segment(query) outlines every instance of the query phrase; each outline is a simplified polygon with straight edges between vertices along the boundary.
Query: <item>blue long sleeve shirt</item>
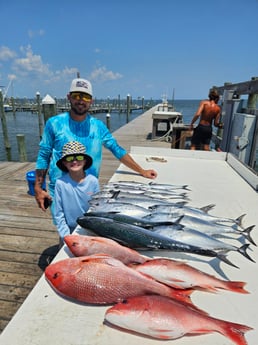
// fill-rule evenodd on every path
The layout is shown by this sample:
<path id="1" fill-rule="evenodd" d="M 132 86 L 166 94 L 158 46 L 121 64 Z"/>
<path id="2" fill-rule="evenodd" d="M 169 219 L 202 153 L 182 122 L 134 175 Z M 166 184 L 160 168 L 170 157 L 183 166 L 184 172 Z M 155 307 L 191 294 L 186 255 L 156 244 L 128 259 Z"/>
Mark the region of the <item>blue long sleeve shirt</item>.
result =
<path id="1" fill-rule="evenodd" d="M 87 152 L 93 159 L 93 165 L 87 170 L 87 174 L 92 174 L 98 178 L 102 160 L 102 145 L 111 151 L 116 158 L 120 159 L 127 153 L 125 149 L 119 146 L 117 142 L 103 122 L 89 115 L 88 114 L 84 121 L 74 121 L 68 112 L 66 112 L 52 117 L 46 122 L 41 142 L 36 163 L 36 169 L 48 169 L 49 178 L 50 182 L 49 186 L 50 192 L 53 195 L 55 183 L 56 179 L 60 177 L 63 173 L 56 165 L 57 160 L 60 159 L 63 147 L 67 142 L 74 141 L 78 141 L 86 147 Z"/>
<path id="2" fill-rule="evenodd" d="M 91 175 L 87 175 L 82 182 L 79 183 L 75 181 L 70 177 L 69 173 L 67 173 L 60 178 L 56 180 L 54 198 L 54 208 L 53 213 L 54 219 L 59 235 L 62 239 L 73 231 L 77 225 L 76 219 L 81 216 L 89 209 L 89 203 L 88 203 L 91 198 L 91 196 L 99 191 L 99 185 L 98 180 L 95 176 Z"/>

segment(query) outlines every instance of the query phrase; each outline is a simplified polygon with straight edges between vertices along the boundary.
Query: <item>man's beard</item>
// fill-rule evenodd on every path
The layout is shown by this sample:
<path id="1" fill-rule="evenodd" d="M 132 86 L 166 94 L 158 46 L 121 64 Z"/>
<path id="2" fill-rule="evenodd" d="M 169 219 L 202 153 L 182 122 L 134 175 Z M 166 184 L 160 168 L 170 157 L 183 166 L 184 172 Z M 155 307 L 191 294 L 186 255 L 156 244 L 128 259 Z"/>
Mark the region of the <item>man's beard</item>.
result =
<path id="1" fill-rule="evenodd" d="M 72 106 L 72 103 L 71 105 L 71 109 L 76 115 L 81 116 L 85 115 L 87 112 L 88 111 L 84 108 L 83 110 L 78 110 L 76 107 Z"/>

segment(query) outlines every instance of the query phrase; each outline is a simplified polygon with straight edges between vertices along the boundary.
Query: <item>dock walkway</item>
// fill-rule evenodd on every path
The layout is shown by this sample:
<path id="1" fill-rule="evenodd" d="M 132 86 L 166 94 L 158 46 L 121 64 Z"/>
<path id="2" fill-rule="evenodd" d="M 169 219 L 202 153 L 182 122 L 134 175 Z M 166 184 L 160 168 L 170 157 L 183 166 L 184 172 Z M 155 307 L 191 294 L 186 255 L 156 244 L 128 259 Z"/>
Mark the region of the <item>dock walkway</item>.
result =
<path id="1" fill-rule="evenodd" d="M 51 261 L 58 251 L 58 236 L 49 211 L 45 213 L 40 210 L 37 206 L 34 197 L 28 194 L 28 186 L 26 180 L 26 172 L 35 169 L 35 163 L 29 162 L 24 163 L 14 162 L 0 162 L 0 278 L 0 333 L 4 329 L 13 316 L 37 282 L 41 276 L 47 264 Z M 154 107 L 126 125 L 117 130 L 114 134 L 120 145 L 129 151 L 132 145 L 143 146 L 151 146 L 167 148 L 171 145 L 164 141 L 157 141 L 153 142 L 148 139 L 152 128 L 152 121 L 151 116 L 156 107 Z M 109 151 L 103 148 L 103 162 L 100 174 L 100 185 L 106 184 L 112 176 L 120 164 Z"/>

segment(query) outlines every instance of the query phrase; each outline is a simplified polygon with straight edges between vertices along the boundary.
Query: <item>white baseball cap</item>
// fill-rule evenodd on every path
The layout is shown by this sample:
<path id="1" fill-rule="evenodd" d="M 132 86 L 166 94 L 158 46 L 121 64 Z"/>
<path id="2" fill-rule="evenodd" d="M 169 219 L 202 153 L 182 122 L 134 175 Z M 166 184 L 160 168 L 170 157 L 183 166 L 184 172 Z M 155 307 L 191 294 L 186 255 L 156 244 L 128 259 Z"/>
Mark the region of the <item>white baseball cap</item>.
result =
<path id="1" fill-rule="evenodd" d="M 90 82 L 88 80 L 80 78 L 77 78 L 73 80 L 72 81 L 70 89 L 70 92 L 81 92 L 89 94 L 91 97 L 92 95 L 92 86 Z"/>

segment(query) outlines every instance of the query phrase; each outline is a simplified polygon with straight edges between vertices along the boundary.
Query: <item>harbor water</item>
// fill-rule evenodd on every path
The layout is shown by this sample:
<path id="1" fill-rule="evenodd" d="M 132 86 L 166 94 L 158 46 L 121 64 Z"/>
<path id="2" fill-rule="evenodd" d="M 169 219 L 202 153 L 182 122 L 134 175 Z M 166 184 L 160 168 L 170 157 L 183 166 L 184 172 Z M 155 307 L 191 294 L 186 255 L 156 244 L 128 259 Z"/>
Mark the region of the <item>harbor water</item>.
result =
<path id="1" fill-rule="evenodd" d="M 27 155 L 27 159 L 30 163 L 36 161 L 40 141 L 39 130 L 39 125 L 38 114 L 27 112 L 16 112 L 15 115 L 11 112 L 7 112 L 5 115 L 9 141 L 11 148 L 11 161 L 19 161 L 19 155 L 16 135 L 21 133 L 25 138 L 25 144 Z M 185 124 L 189 124 L 199 104 L 200 100 L 175 100 L 174 103 L 175 109 L 183 114 L 183 120 Z M 113 132 L 127 123 L 127 113 L 110 112 L 110 131 Z M 2 122 L 0 128 L 0 161 L 6 161 L 7 159 L 3 135 Z M 142 110 L 135 110 L 129 116 L 129 121 L 131 121 L 142 114 Z M 97 118 L 106 123 L 106 112 L 92 115 Z M 158 101 L 153 103 L 153 105 L 162 102 Z"/>

